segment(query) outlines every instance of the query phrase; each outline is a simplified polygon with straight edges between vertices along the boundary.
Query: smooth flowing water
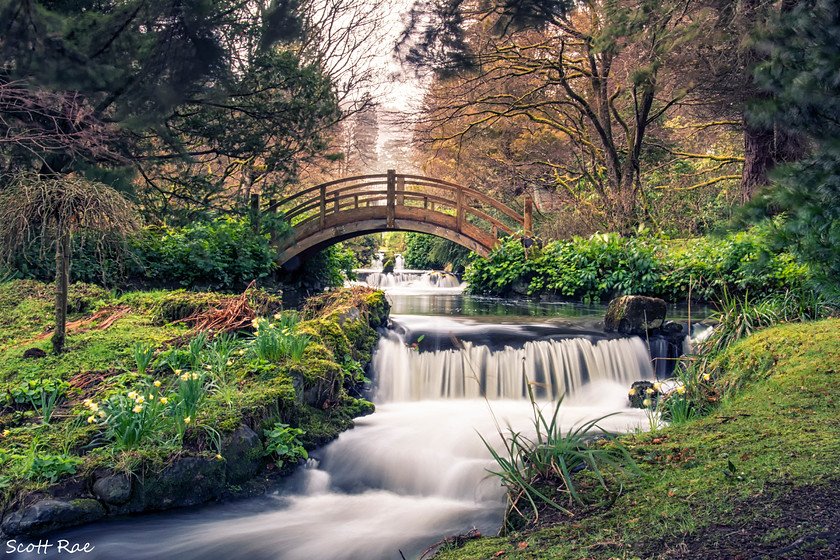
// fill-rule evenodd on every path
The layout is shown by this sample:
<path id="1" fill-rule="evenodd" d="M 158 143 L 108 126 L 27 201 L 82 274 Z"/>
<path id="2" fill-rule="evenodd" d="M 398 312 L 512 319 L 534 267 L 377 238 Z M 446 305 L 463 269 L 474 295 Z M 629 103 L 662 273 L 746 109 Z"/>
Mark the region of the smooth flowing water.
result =
<path id="1" fill-rule="evenodd" d="M 547 406 L 560 395 L 566 395 L 560 420 L 568 428 L 592 418 L 618 412 L 601 425 L 612 432 L 645 428 L 647 421 L 644 411 L 627 408 L 628 384 L 654 375 L 644 341 L 604 334 L 590 308 L 558 304 L 546 306 L 465 298 L 449 276 L 401 272 L 409 277 L 379 275 L 379 286 L 386 286 L 395 311 L 392 328 L 383 334 L 372 361 L 374 414 L 357 420 L 356 427 L 313 454 L 308 463 L 272 494 L 257 498 L 175 512 L 126 518 L 61 532 L 49 538 L 94 546 L 85 559 L 213 559 L 354 560 L 416 558 L 430 545 L 448 536 L 465 533 L 474 527 L 486 534 L 495 534 L 501 524 L 505 496 L 497 480 L 487 475 L 492 460 L 478 433 L 494 444 L 501 442 L 497 425 L 525 431 L 532 417 L 525 384 L 530 380 Z M 46 554 L 30 554 L 30 558 L 54 555 L 55 548 Z"/>

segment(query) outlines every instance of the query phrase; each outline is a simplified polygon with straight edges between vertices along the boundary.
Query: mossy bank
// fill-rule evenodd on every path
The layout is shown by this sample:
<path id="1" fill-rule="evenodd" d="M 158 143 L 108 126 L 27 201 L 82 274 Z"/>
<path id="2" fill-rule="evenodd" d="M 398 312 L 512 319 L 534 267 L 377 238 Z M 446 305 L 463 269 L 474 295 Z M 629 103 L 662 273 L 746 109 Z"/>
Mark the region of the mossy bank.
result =
<path id="1" fill-rule="evenodd" d="M 545 508 L 537 519 L 521 520 L 518 529 L 504 536 L 462 540 L 435 556 L 440 559 L 663 559 L 836 558 L 840 557 L 840 429 L 837 410 L 840 399 L 840 319 L 767 328 L 733 345 L 717 359 L 704 382 L 721 403 L 712 414 L 685 424 L 621 438 L 645 476 L 614 473 L 625 487 L 610 506 L 576 508 L 559 491 L 552 495 L 575 513 L 573 517 Z M 585 475 L 577 477 L 582 489 L 599 485 L 588 485 Z"/>
<path id="2" fill-rule="evenodd" d="M 353 426 L 353 418 L 373 412 L 373 405 L 360 397 L 368 364 L 377 338 L 376 328 L 387 322 L 389 309 L 383 293 L 364 288 L 337 291 L 311 300 L 300 313 L 283 311 L 280 298 L 256 289 L 238 295 L 180 292 L 134 292 L 117 297 L 98 287 L 81 284 L 72 286 L 67 351 L 59 355 L 48 354 L 53 287 L 30 280 L 0 284 L 0 489 L 2 493 L 2 530 L 5 536 L 33 535 L 110 516 L 180 507 L 261 491 L 269 480 L 291 471 L 308 452 Z"/>

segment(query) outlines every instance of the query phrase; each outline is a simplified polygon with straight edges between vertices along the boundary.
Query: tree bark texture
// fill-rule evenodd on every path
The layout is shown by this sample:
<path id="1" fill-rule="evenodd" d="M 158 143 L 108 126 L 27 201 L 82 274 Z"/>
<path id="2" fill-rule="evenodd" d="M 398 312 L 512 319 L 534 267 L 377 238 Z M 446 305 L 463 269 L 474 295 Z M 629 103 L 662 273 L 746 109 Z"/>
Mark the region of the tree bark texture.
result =
<path id="1" fill-rule="evenodd" d="M 55 288 L 56 293 L 55 302 L 55 329 L 52 339 L 53 353 L 58 354 L 64 350 L 66 335 L 67 305 L 68 301 L 69 285 L 70 249 L 70 235 L 65 233 L 57 240 L 56 247 L 56 265 Z"/>

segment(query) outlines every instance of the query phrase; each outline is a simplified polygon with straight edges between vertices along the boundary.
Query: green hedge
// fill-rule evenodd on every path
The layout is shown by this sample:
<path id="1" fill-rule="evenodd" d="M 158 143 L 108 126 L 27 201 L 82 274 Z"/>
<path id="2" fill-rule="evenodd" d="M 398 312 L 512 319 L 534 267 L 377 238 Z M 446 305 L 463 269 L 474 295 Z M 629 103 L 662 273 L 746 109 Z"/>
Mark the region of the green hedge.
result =
<path id="1" fill-rule="evenodd" d="M 653 237 L 625 238 L 615 234 L 596 234 L 587 239 L 575 238 L 570 241 L 554 241 L 540 249 L 535 246 L 529 249 L 527 259 L 521 242 L 511 238 L 504 241 L 486 260 L 475 256 L 467 269 L 465 278 L 472 293 L 508 296 L 515 294 L 548 295 L 581 300 L 606 300 L 621 294 L 651 295 L 671 301 L 681 301 L 689 298 L 708 301 L 718 299 L 725 294 L 734 295 L 746 294 L 759 295 L 802 289 L 807 278 L 806 267 L 797 264 L 789 253 L 773 253 L 770 249 L 770 231 L 773 226 L 768 223 L 745 232 L 736 233 L 720 238 L 703 238 L 687 241 L 682 245 Z"/>

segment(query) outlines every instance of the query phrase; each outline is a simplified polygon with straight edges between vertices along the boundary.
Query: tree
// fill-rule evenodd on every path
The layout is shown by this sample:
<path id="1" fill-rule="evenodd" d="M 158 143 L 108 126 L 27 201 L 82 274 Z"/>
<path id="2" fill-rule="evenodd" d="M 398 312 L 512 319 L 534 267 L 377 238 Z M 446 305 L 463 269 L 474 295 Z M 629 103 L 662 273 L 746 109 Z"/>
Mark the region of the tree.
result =
<path id="1" fill-rule="evenodd" d="M 431 122 L 438 128 L 437 141 L 473 141 L 503 120 L 514 120 L 518 126 L 534 125 L 552 133 L 567 149 L 542 163 L 548 168 L 556 187 L 591 206 L 591 211 L 598 215 L 602 226 L 614 231 L 628 232 L 645 219 L 641 178 L 643 160 L 651 127 L 686 99 L 694 85 L 683 69 L 691 63 L 690 44 L 712 24 L 709 13 L 692 0 L 661 2 L 646 0 L 607 2 L 592 0 L 569 2 L 542 0 L 480 4 L 485 9 L 471 10 L 473 4 L 452 0 L 437 5 L 438 25 L 427 30 L 418 46 L 409 52 L 409 58 L 435 61 L 455 77 L 445 84 L 455 90 L 447 102 L 431 108 Z"/>
<path id="2" fill-rule="evenodd" d="M 802 160 L 779 168 L 770 189 L 764 194 L 766 203 L 785 214 L 780 240 L 808 265 L 819 288 L 825 293 L 836 298 L 840 293 L 837 281 L 840 276 L 840 120 L 840 51 L 837 47 L 840 34 L 840 5 L 831 0 L 806 0 L 780 19 L 759 47 L 767 60 L 756 69 L 756 81 L 767 95 L 753 104 L 750 115 L 755 122 L 768 128 L 777 126 L 789 134 L 799 134 L 806 138 L 810 149 Z"/>
<path id="3" fill-rule="evenodd" d="M 20 174 L 0 194 L 0 260 L 10 259 L 16 251 L 34 243 L 39 243 L 43 252 L 54 249 L 56 264 L 55 330 L 52 339 L 54 353 L 62 352 L 65 344 L 71 246 L 74 238 L 83 237 L 97 244 L 113 243 L 124 239 L 129 232 L 137 229 L 138 223 L 132 205 L 112 189 L 104 185 L 90 182 L 80 177 L 43 178 L 33 174 Z"/>

